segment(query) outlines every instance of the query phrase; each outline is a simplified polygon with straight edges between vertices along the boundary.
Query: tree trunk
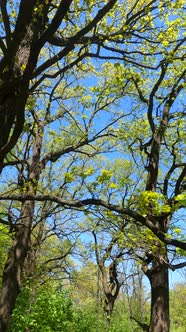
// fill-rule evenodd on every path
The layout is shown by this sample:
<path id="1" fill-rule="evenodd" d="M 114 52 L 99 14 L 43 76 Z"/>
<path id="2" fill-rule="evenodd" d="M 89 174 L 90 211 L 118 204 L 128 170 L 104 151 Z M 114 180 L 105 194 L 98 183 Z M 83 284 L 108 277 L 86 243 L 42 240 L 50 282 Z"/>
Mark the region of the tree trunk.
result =
<path id="1" fill-rule="evenodd" d="M 0 332 L 4 332 L 8 331 L 10 320 L 11 314 L 14 308 L 18 294 L 19 294 L 21 283 L 21 278 L 23 267 L 28 250 L 30 235 L 31 224 L 34 211 L 34 203 L 31 201 L 25 201 L 22 205 L 20 220 L 19 219 L 20 225 L 16 227 L 18 227 L 12 247 L 10 248 L 7 260 L 3 273 L 1 294 L 0 295 Z"/>
<path id="2" fill-rule="evenodd" d="M 150 270 L 148 274 L 149 274 L 148 277 L 150 281 L 151 287 L 151 318 L 149 332 L 169 332 L 170 321 L 169 320 L 169 290 L 168 271 L 168 267 L 164 264 L 159 264 L 159 266 L 155 269 Z"/>
<path id="3" fill-rule="evenodd" d="M 3 273 L 2 283 L 2 287 L 0 295 L 0 332 L 7 332 L 9 325 L 12 312 L 15 306 L 16 300 L 19 293 L 20 292 L 21 280 L 23 276 L 23 270 L 26 258 L 29 251 L 31 231 L 32 224 L 34 213 L 34 208 L 35 204 L 34 201 L 25 200 L 22 204 L 20 217 L 17 224 L 15 226 L 15 236 L 14 241 L 10 249 Z M 26 188 L 28 194 L 36 194 L 38 180 L 41 172 L 41 167 L 39 167 L 39 160 L 40 156 L 43 137 L 43 125 L 38 122 L 38 130 L 35 134 L 35 142 L 32 153 L 32 157 L 28 164 L 29 164 L 28 175 L 27 183 L 24 184 L 24 188 Z"/>
<path id="4" fill-rule="evenodd" d="M 111 318 L 114 306 L 115 301 L 115 297 L 111 294 L 106 294 L 105 299 L 105 303 L 104 310 L 106 314 L 107 322 L 107 327 L 109 330 L 111 319 Z"/>
<path id="5" fill-rule="evenodd" d="M 27 98 L 27 92 L 25 88 L 28 84 L 24 83 L 25 87 L 18 84 L 18 80 L 14 81 L 15 86 L 14 89 L 7 84 L 7 87 L 4 89 L 7 89 L 7 95 L 3 96 L 4 100 L 2 100 L 0 91 L 0 130 L 1 134 L 0 141 L 0 172 L 3 166 L 3 161 L 8 152 L 14 147 L 22 131 L 24 123 L 24 111 Z M 11 139 L 9 139 L 11 130 L 12 130 Z"/>
<path id="6" fill-rule="evenodd" d="M 25 115 L 24 117 L 25 107 L 29 93 L 28 89 L 30 81 L 37 63 L 38 57 L 43 44 L 38 43 L 40 36 L 46 29 L 45 25 L 48 20 L 48 12 L 50 5 L 50 1 L 42 1 L 46 3 L 41 6 L 41 11 L 38 15 L 34 10 L 34 7 L 38 1 L 34 0 L 35 1 L 21 1 L 14 31 L 9 37 L 10 40 L 7 46 L 6 52 L 0 61 L 0 130 L 1 134 L 0 141 L 0 171 L 2 171 L 4 159 L 8 153 L 16 144 L 23 130 Z"/>
<path id="7" fill-rule="evenodd" d="M 115 261 L 111 263 L 109 267 L 109 282 L 107 282 L 107 272 L 105 266 L 99 264 L 102 275 L 102 283 L 105 297 L 105 301 L 104 310 L 106 314 L 107 320 L 107 325 L 108 329 L 109 329 L 114 306 L 116 300 L 119 294 L 120 286 L 119 282 L 117 278 L 117 262 Z"/>

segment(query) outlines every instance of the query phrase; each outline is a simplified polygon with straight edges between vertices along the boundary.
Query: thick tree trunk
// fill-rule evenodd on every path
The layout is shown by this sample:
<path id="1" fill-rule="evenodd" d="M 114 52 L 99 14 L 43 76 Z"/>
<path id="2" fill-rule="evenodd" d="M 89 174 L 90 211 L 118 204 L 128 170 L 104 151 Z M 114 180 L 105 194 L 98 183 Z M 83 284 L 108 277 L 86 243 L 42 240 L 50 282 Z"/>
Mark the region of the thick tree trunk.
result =
<path id="1" fill-rule="evenodd" d="M 15 226 L 15 236 L 14 241 L 10 249 L 3 273 L 2 286 L 0 297 L 0 332 L 4 332 L 8 331 L 8 329 L 12 312 L 15 306 L 16 300 L 19 293 L 21 284 L 21 280 L 23 276 L 23 269 L 27 255 L 29 250 L 31 230 L 34 213 L 34 201 L 27 200 L 22 203 L 21 210 L 20 218 Z M 27 190 L 27 193 L 34 194 L 37 189 L 37 185 L 41 170 L 39 166 L 39 160 L 40 156 L 43 137 L 43 125 L 38 123 L 38 131 L 35 135 L 35 142 L 32 153 L 32 159 L 28 162 L 29 166 L 28 173 L 28 179 L 24 186 Z"/>
<path id="2" fill-rule="evenodd" d="M 21 1 L 18 15 L 14 31 L 9 37 L 9 42 L 6 51 L 0 61 L 0 131 L 1 135 L 0 140 L 0 172 L 3 167 L 3 161 L 8 153 L 16 144 L 23 130 L 25 115 L 24 117 L 25 107 L 29 93 L 29 83 L 32 78 L 33 72 L 36 66 L 39 54 L 43 44 L 39 43 L 40 36 L 46 29 L 45 25 L 48 20 L 48 12 L 50 5 L 50 1 L 44 2 L 44 5 L 41 4 L 41 11 L 39 16 L 34 11 L 34 7 L 38 1 L 34 0 L 32 1 Z"/>
<path id="3" fill-rule="evenodd" d="M 170 321 L 169 320 L 169 289 L 168 272 L 168 268 L 167 266 L 163 264 L 159 264 L 159 266 L 155 269 L 150 271 L 149 276 L 148 276 L 150 281 L 151 287 L 151 318 L 149 332 L 169 332 Z"/>
<path id="4" fill-rule="evenodd" d="M 8 94 L 1 97 L 1 88 L 0 91 L 0 134 L 1 132 L 0 141 L 0 172 L 1 170 L 3 161 L 8 152 L 14 147 L 22 131 L 24 123 L 24 111 L 27 98 L 27 92 L 25 88 L 28 84 L 22 87 L 18 85 L 18 80 L 14 82 L 15 86 L 14 89 L 7 85 L 6 89 Z M 12 130 L 11 139 L 9 139 L 11 130 Z"/>
<path id="5" fill-rule="evenodd" d="M 0 332 L 4 332 L 8 331 L 10 320 L 11 314 L 14 308 L 16 300 L 20 290 L 21 278 L 23 267 L 28 250 L 30 235 L 30 231 L 32 219 L 34 211 L 34 203 L 30 201 L 25 201 L 22 205 L 22 209 L 20 219 L 20 224 L 16 233 L 13 245 L 10 249 L 7 261 L 3 272 L 2 287 L 0 297 Z"/>

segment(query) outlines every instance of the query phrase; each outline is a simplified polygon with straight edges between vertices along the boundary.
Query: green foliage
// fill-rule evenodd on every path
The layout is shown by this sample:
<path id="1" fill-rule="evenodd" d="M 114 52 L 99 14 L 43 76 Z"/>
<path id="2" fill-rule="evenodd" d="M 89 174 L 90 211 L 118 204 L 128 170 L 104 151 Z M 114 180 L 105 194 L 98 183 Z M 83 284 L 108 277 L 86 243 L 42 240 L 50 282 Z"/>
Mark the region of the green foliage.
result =
<path id="1" fill-rule="evenodd" d="M 88 332 L 105 331 L 106 323 L 101 313 L 97 312 L 95 307 L 91 305 L 83 305 L 80 307 L 72 303 L 69 296 L 66 292 L 60 292 L 51 288 L 49 289 L 43 289 L 42 287 L 35 292 L 28 288 L 24 289 L 19 296 L 12 317 L 10 332 L 23 332 L 28 329 L 31 332 L 45 331 L 50 332 Z"/>
<path id="2" fill-rule="evenodd" d="M 30 288 L 24 289 L 18 298 L 16 307 L 13 313 L 10 332 L 22 332 L 27 329 L 31 332 L 62 332 L 96 332 L 100 322 L 95 318 L 95 312 L 92 312 L 89 307 L 88 310 L 85 308 L 81 309 L 73 305 L 67 293 L 52 290 L 52 288 L 48 289 L 43 289 L 42 287 L 33 294 Z"/>
<path id="3" fill-rule="evenodd" d="M 186 193 L 185 192 L 181 194 L 180 194 L 175 197 L 176 207 L 180 208 L 178 207 L 182 206 L 180 207 L 186 207 Z"/>
<path id="4" fill-rule="evenodd" d="M 127 305 L 126 304 L 125 298 L 121 299 L 116 304 L 114 311 L 112 315 L 110 327 L 109 332 L 124 332 L 122 331 L 129 332 L 138 331 L 137 326 L 137 324 L 132 322 L 130 319 L 129 314 L 129 309 Z"/>
<path id="5" fill-rule="evenodd" d="M 175 285 L 174 289 L 171 290 L 170 295 L 170 301 L 171 321 L 171 332 L 184 332 L 186 329 L 186 319 L 185 321 L 186 313 L 186 288 L 185 284 L 181 284 L 181 283 Z"/>
<path id="6" fill-rule="evenodd" d="M 54 292 L 49 292 L 49 290 L 44 290 L 42 289 L 37 291 L 33 295 L 30 289 L 24 289 L 18 299 L 17 304 L 12 317 L 12 322 L 10 331 L 13 332 L 17 331 L 21 332 L 28 328 L 32 332 L 40 331 L 44 332 L 45 331 L 49 332 L 58 331 L 62 330 L 67 331 L 72 321 L 72 304 L 69 298 L 63 293 L 59 294 L 55 294 Z"/>
<path id="7" fill-rule="evenodd" d="M 11 243 L 11 238 L 9 233 L 7 227 L 1 224 L 0 225 L 0 276 L 2 276 L 3 271 L 5 262 L 6 262 L 7 257 L 7 253 L 10 245 Z M 1 278 L 0 280 L 0 286 L 1 284 Z"/>
<path id="8" fill-rule="evenodd" d="M 149 212 L 154 215 L 159 215 L 162 213 L 166 213 L 166 214 L 171 212 L 171 207 L 167 204 L 163 203 L 165 202 L 165 199 L 163 195 L 156 192 L 149 191 L 145 191 L 140 194 L 139 203 L 139 211 L 142 215 L 146 215 L 150 213 Z"/>
<path id="9" fill-rule="evenodd" d="M 71 8 L 57 28 L 56 35 L 48 37 L 40 53 L 38 65 L 31 77 L 29 97 L 26 108 L 26 121 L 21 139 L 6 161 L 12 168 L 8 170 L 6 176 L 7 182 L 1 193 L 12 201 L 11 194 L 26 193 L 29 185 L 33 185 L 34 192 L 38 195 L 58 198 L 53 205 L 41 212 L 42 208 L 37 202 L 32 223 L 32 244 L 36 247 L 35 274 L 38 283 L 52 278 L 58 256 L 62 257 L 66 266 L 69 262 L 67 257 L 72 243 L 82 236 L 82 232 L 96 230 L 100 232 L 101 245 L 96 247 L 104 252 L 106 244 L 112 239 L 116 240 L 112 254 L 117 256 L 120 249 L 127 248 L 139 253 L 143 259 L 149 250 L 157 262 L 160 254 L 165 253 L 165 246 L 150 229 L 139 225 L 139 220 L 132 217 L 132 212 L 141 214 L 145 218 L 155 224 L 157 230 L 167 231 L 167 238 L 172 237 L 185 241 L 181 226 L 175 225 L 174 212 L 186 206 L 185 181 L 184 183 L 186 146 L 185 123 L 185 45 L 185 14 L 183 13 L 184 1 L 118 1 L 106 16 L 84 35 L 85 26 L 91 22 L 98 10 L 108 2 L 87 0 L 85 1 L 73 1 Z M 71 331 L 78 332 L 104 330 L 101 313 L 97 319 L 95 309 L 90 306 L 95 304 L 96 282 L 96 273 L 92 279 L 87 279 L 87 271 L 79 283 L 84 292 L 77 298 L 82 308 L 76 308 L 65 293 L 43 290 L 32 291 L 26 288 L 19 297 L 13 316 L 11 332 L 23 332 L 26 328 L 33 332 Z M 108 207 L 112 204 L 119 208 L 114 213 L 91 205 L 86 208 L 86 220 L 81 213 L 85 206 L 79 205 L 79 210 L 70 210 L 72 206 L 67 203 L 91 197 L 104 199 Z M 115 315 L 111 323 L 111 332 L 130 331 L 130 324 L 128 316 L 123 314 L 118 320 Z M 62 1 L 44 1 L 51 5 L 48 11 L 45 30 L 57 16 L 56 11 Z M 19 10 L 18 2 L 10 1 L 11 39 Z M 40 22 L 46 7 L 38 1 L 33 10 L 34 15 L 33 26 Z M 6 258 L 6 235 L 1 232 L 1 270 Z M 28 65 L 20 57 L 19 61 L 20 75 L 31 68 L 35 60 Z M 50 43 L 54 36 L 61 42 L 64 52 Z M 28 44 L 23 40 L 17 47 L 20 55 L 28 53 L 33 47 L 28 48 L 28 52 L 22 52 L 21 46 Z M 20 207 L 16 207 L 13 200 L 12 204 L 16 218 L 20 215 Z M 6 33 L 7 26 L 1 20 L 0 25 L 3 37 Z M 153 190 L 146 190 L 147 178 L 151 178 Z M 10 39 L 5 37 L 7 49 L 5 53 L 8 54 Z M 118 218 L 118 212 L 123 206 L 126 210 Z M 160 217 L 173 217 L 169 225 L 169 220 L 160 220 Z M 184 255 L 183 250 L 177 248 L 177 255 Z M 20 177 L 26 183 L 20 188 Z M 89 305 L 88 310 L 82 305 L 83 301 Z M 41 30 L 41 40 L 47 33 Z M 38 141 L 38 132 L 42 141 L 40 147 Z M 41 219 L 47 225 L 41 229 Z M 67 243 L 62 237 L 73 239 Z M 9 67 L 5 66 L 4 74 L 9 71 Z M 67 202 L 60 206 L 59 199 Z M 34 44 L 38 43 L 34 32 Z M 87 268 L 92 272 L 93 268 L 87 264 Z M 107 163 L 104 153 L 111 161 Z M 87 295 L 86 288 L 94 299 Z M 163 222 L 169 229 L 163 229 Z M 39 239 L 38 232 L 44 233 Z M 75 36 L 80 32 L 81 38 Z M 114 151 L 117 155 L 109 155 Z M 66 220 L 70 221 L 66 228 Z M 83 62 L 79 62 L 82 56 Z"/>
<path id="10" fill-rule="evenodd" d="M 101 307 L 96 306 L 87 302 L 86 305 L 81 303 L 81 306 L 74 305 L 70 298 L 70 295 L 65 292 L 60 292 L 51 288 L 49 289 L 43 289 L 42 287 L 35 292 L 28 288 L 24 289 L 19 296 L 12 317 L 10 332 L 23 332 L 27 330 L 31 332 L 45 331 L 50 332 L 103 332 L 107 330 L 106 320 L 103 314 Z M 135 331 L 138 331 L 136 323 L 134 324 L 130 322 L 128 311 L 123 312 L 122 300 L 113 314 L 109 331 L 112 332 L 133 332 L 135 327 Z"/>
<path id="11" fill-rule="evenodd" d="M 102 184 L 105 182 L 109 181 L 111 179 L 112 175 L 113 175 L 111 171 L 104 169 L 100 171 L 102 172 L 101 173 L 98 177 L 98 182 Z"/>
<path id="12" fill-rule="evenodd" d="M 81 304 L 81 306 L 74 305 L 71 299 L 71 295 L 63 291 L 62 292 L 52 289 L 54 288 L 44 289 L 42 287 L 34 293 L 31 289 L 25 288 L 18 297 L 17 304 L 12 317 L 10 332 L 23 332 L 27 329 L 31 332 L 45 331 L 50 332 L 105 332 L 107 329 L 105 317 L 103 316 L 101 308 L 95 306 L 87 301 L 86 305 Z M 184 332 L 186 327 L 185 324 L 185 311 L 186 305 L 185 286 L 182 284 L 178 284 L 171 292 L 170 300 L 171 308 L 171 332 Z M 121 298 L 118 302 L 112 316 L 109 332 L 128 332 L 141 331 L 141 329 L 135 321 L 130 321 L 129 315 L 129 311 L 127 308 L 125 299 Z M 139 312 L 136 307 L 137 304 L 135 300 L 134 311 L 135 309 L 137 315 Z"/>

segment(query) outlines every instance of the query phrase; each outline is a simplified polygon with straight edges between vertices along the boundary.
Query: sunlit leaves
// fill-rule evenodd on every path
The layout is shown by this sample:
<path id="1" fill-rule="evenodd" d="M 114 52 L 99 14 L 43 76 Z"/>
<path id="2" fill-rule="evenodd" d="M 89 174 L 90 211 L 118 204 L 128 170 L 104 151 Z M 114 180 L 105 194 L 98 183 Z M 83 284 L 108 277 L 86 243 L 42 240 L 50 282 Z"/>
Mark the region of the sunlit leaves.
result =
<path id="1" fill-rule="evenodd" d="M 111 172 L 107 170 L 104 170 L 104 168 L 101 172 L 101 173 L 98 177 L 98 182 L 103 183 L 110 180 L 111 176 L 112 176 L 112 172 Z"/>
<path id="2" fill-rule="evenodd" d="M 81 174 L 82 177 L 85 178 L 90 176 L 94 174 L 95 171 L 93 167 L 91 167 L 89 168 L 83 172 Z"/>
<path id="3" fill-rule="evenodd" d="M 144 215 L 148 215 L 149 213 L 153 215 L 159 215 L 162 213 L 169 213 L 171 212 L 171 208 L 168 204 L 164 204 L 165 199 L 164 199 L 163 195 L 156 192 L 149 191 L 145 191 L 141 193 L 139 199 L 139 211 Z"/>
<path id="4" fill-rule="evenodd" d="M 7 256 L 8 250 L 11 243 L 11 236 L 8 229 L 5 225 L 0 224 L 0 271 L 1 275 L 2 273 Z"/>
<path id="5" fill-rule="evenodd" d="M 180 206 L 181 207 L 185 207 L 186 205 L 186 193 L 185 192 L 176 196 L 175 197 L 174 199 L 176 203 L 176 206 L 179 207 Z"/>
<path id="6" fill-rule="evenodd" d="M 67 171 L 64 175 L 65 182 L 70 183 L 72 182 L 74 178 L 72 173 L 68 172 Z"/>

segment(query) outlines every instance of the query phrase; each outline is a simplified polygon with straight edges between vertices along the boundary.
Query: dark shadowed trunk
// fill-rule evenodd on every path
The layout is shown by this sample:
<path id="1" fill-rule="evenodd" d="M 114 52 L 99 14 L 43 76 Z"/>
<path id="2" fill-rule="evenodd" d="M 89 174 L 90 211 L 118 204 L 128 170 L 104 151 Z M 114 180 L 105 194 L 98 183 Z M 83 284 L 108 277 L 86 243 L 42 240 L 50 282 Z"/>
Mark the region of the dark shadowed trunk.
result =
<path id="1" fill-rule="evenodd" d="M 144 266 L 143 269 L 150 282 L 151 288 L 151 312 L 149 332 L 169 332 L 170 323 L 169 316 L 169 282 L 168 273 L 167 258 L 166 254 L 159 256 L 158 261 L 153 259 L 151 268 L 147 269 Z"/>
<path id="2" fill-rule="evenodd" d="M 8 331 L 11 315 L 15 305 L 17 297 L 20 291 L 21 281 L 23 277 L 23 270 L 26 258 L 29 251 L 31 230 L 34 213 L 34 201 L 25 200 L 22 204 L 20 216 L 16 223 L 14 227 L 15 234 L 13 243 L 9 251 L 8 257 L 4 268 L 2 282 L 2 286 L 0 296 L 0 332 L 4 332 Z M 37 189 L 37 185 L 41 170 L 39 166 L 39 162 L 41 150 L 43 135 L 43 128 L 42 124 L 38 124 L 38 130 L 35 134 L 35 140 L 33 149 L 32 154 L 32 158 L 28 162 L 28 177 L 24 184 L 22 182 L 22 189 L 26 190 L 28 194 L 35 194 Z"/>
<path id="3" fill-rule="evenodd" d="M 35 6 L 37 2 L 36 0 L 26 2 L 21 1 L 18 15 L 14 31 L 11 33 L 10 26 L 6 37 L 7 47 L 0 61 L 0 130 L 1 134 L 0 141 L 0 173 L 3 167 L 3 161 L 7 154 L 15 145 L 22 132 L 25 118 L 25 107 L 29 93 L 29 84 L 36 66 L 40 50 L 43 45 L 39 43 L 39 37 L 45 29 L 45 24 L 48 19 L 47 15 L 49 6 L 49 2 L 45 3 L 39 18 L 34 11 Z M 9 25 L 9 21 L 7 21 L 5 26 Z M 6 3 L 4 8 L 5 12 Z"/>
<path id="4" fill-rule="evenodd" d="M 168 270 L 167 266 L 163 265 L 160 265 L 157 269 L 152 272 L 149 279 L 150 280 L 151 288 L 151 319 L 149 332 L 169 332 L 169 324 L 170 326 L 169 318 L 169 287 L 168 274 Z"/>
<path id="5" fill-rule="evenodd" d="M 12 247 L 10 248 L 6 264 L 3 272 L 2 287 L 0 297 L 0 332 L 4 332 L 8 331 L 10 321 L 10 317 L 15 305 L 16 300 L 20 290 L 22 272 L 25 259 L 28 250 L 30 235 L 31 224 L 34 211 L 34 203 L 30 201 L 25 201 L 22 205 L 21 213 L 19 223 L 21 224 L 16 226 L 18 228 L 16 233 Z"/>

